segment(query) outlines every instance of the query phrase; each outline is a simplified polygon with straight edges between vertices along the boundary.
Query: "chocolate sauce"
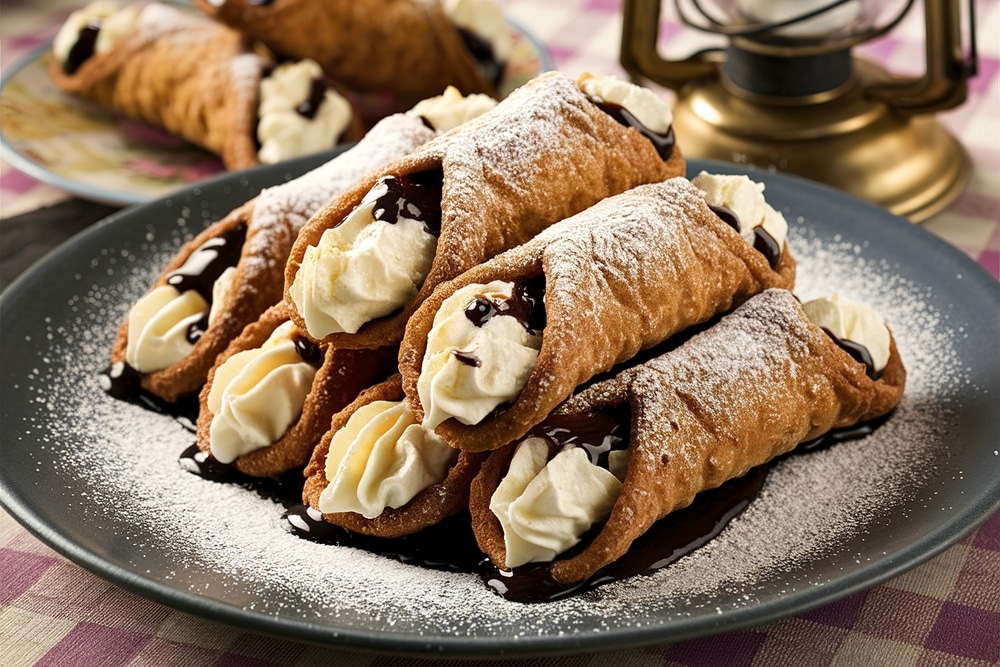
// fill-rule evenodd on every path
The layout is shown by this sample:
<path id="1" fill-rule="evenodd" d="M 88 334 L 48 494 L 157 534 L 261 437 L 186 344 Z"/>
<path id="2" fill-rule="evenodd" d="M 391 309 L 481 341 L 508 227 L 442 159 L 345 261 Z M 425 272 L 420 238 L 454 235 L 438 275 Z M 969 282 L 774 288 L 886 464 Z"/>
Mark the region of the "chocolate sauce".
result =
<path id="1" fill-rule="evenodd" d="M 741 233 L 742 226 L 739 217 L 734 211 L 727 207 L 720 205 L 709 204 L 709 208 L 724 222 L 731 227 L 738 233 Z"/>
<path id="2" fill-rule="evenodd" d="M 254 477 L 243 473 L 237 469 L 235 465 L 221 463 L 209 454 L 201 450 L 197 444 L 193 444 L 180 453 L 179 462 L 183 469 L 207 480 L 218 483 L 235 484 L 254 492 L 263 498 L 280 503 L 287 508 L 301 502 L 302 491 L 304 484 L 303 468 L 299 467 L 277 476 L 265 477 Z"/>
<path id="3" fill-rule="evenodd" d="M 833 429 L 814 439 L 800 443 L 794 452 L 802 453 L 822 450 L 834 445 L 851 440 L 860 439 L 869 435 L 888 420 L 895 411 L 895 408 L 888 413 L 880 417 L 848 427 Z"/>
<path id="4" fill-rule="evenodd" d="M 699 493 L 691 505 L 668 515 L 655 523 L 631 545 L 625 555 L 602 568 L 585 580 L 572 584 L 564 584 L 552 578 L 549 563 L 529 564 L 504 573 L 492 565 L 483 567 L 480 574 L 487 585 L 504 598 L 516 602 L 541 602 L 552 601 L 583 593 L 603 585 L 638 575 L 651 575 L 694 551 L 715 537 L 756 498 L 764 484 L 770 466 L 765 465 L 753 469 L 742 477 L 728 481 L 720 487 Z M 593 536 L 601 529 L 596 527 L 573 548 L 560 556 L 560 561 L 569 558 L 583 550 Z"/>
<path id="5" fill-rule="evenodd" d="M 327 88 L 325 81 L 321 78 L 312 79 L 309 97 L 296 107 L 296 112 L 303 117 L 309 120 L 313 120 L 318 112 L 320 106 L 324 101 Z"/>
<path id="6" fill-rule="evenodd" d="M 92 57 L 95 52 L 96 43 L 100 29 L 100 19 L 92 19 L 89 23 L 80 29 L 77 40 L 70 49 L 66 60 L 62 66 L 63 72 L 68 76 L 73 75 L 85 61 Z"/>
<path id="7" fill-rule="evenodd" d="M 141 389 L 142 374 L 124 362 L 117 362 L 98 374 L 98 383 L 105 392 L 114 398 L 139 405 L 154 412 L 171 416 L 189 431 L 194 432 L 198 413 L 200 409 L 197 392 L 181 397 L 174 403 L 169 403 Z"/>
<path id="8" fill-rule="evenodd" d="M 292 338 L 297 353 L 302 360 L 307 363 L 316 368 L 320 368 L 323 364 L 324 360 L 324 352 L 318 344 L 300 333 L 296 333 Z"/>
<path id="9" fill-rule="evenodd" d="M 192 252 L 183 265 L 168 275 L 166 282 L 182 293 L 193 289 L 210 305 L 213 300 L 213 287 L 215 282 L 226 269 L 237 264 L 246 237 L 247 225 L 241 222 L 220 236 L 210 238 Z M 208 328 L 209 312 L 206 311 L 201 318 L 190 325 L 185 333 L 188 343 L 195 344 Z"/>
<path id="10" fill-rule="evenodd" d="M 469 513 L 465 510 L 417 533 L 397 538 L 383 538 L 368 536 L 352 532 L 324 521 L 320 512 L 313 508 L 300 504 L 288 507 L 283 517 L 285 530 L 299 537 L 321 543 L 360 548 L 401 562 L 435 569 L 471 573 L 477 572 L 485 559 L 477 545 L 472 531 Z"/>
<path id="11" fill-rule="evenodd" d="M 754 248 L 764 256 L 767 260 L 772 269 L 776 268 L 780 260 L 781 254 L 781 248 L 776 241 L 761 225 L 754 229 Z"/>
<path id="12" fill-rule="evenodd" d="M 620 105 L 607 102 L 594 102 L 598 107 L 624 126 L 634 128 L 647 139 L 652 142 L 662 160 L 667 161 L 672 155 L 675 144 L 675 138 L 673 127 L 669 127 L 665 134 L 656 133 L 646 127 L 629 111 Z"/>
<path id="13" fill-rule="evenodd" d="M 481 295 L 476 297 L 465 309 L 465 316 L 477 327 L 482 327 L 495 316 L 513 316 L 528 332 L 533 334 L 545 328 L 544 294 L 545 290 L 544 274 L 516 282 L 510 298 L 491 298 Z"/>
<path id="14" fill-rule="evenodd" d="M 873 380 L 878 380 L 882 375 L 883 370 L 876 371 L 874 362 L 869 351 L 865 346 L 850 340 L 842 339 L 823 326 L 822 330 L 856 361 L 864 365 L 866 369 L 866 375 Z"/>
<path id="15" fill-rule="evenodd" d="M 781 248 L 773 237 L 761 226 L 756 226 L 754 230 L 754 240 L 753 247 L 765 257 L 772 269 L 776 268 L 781 258 Z M 742 224 L 737 214 L 727 207 L 721 205 L 709 204 L 709 208 L 724 222 L 738 232 L 742 233 Z"/>
<path id="16" fill-rule="evenodd" d="M 441 230 L 441 204 L 443 181 L 443 171 L 433 170 L 399 177 L 389 176 L 383 179 L 388 191 L 377 199 L 373 211 L 374 219 L 392 224 L 396 224 L 401 216 L 421 222 L 428 233 L 438 237 Z"/>
<path id="17" fill-rule="evenodd" d="M 237 264 L 246 237 L 247 227 L 245 223 L 240 223 L 220 236 L 210 238 L 192 252 L 183 265 L 168 275 L 166 282 L 182 293 L 191 290 L 196 291 L 206 302 L 211 303 L 214 283 L 226 269 Z"/>
<path id="18" fill-rule="evenodd" d="M 473 354 L 457 350 L 453 350 L 451 353 L 458 361 L 466 365 L 477 368 L 482 366 L 482 360 Z"/>
<path id="19" fill-rule="evenodd" d="M 274 0 L 247 0 L 247 4 L 253 6 L 269 6 L 273 4 Z"/>
<path id="20" fill-rule="evenodd" d="M 632 544 L 626 554 L 582 582 L 568 585 L 557 582 L 551 576 L 549 563 L 530 564 L 503 573 L 483 556 L 477 547 L 467 511 L 415 534 L 396 539 L 374 538 L 353 533 L 323 521 L 318 511 L 301 505 L 290 506 L 283 517 L 288 531 L 311 541 L 361 548 L 402 562 L 425 567 L 478 574 L 487 585 L 504 598 L 518 602 L 542 602 L 555 600 L 592 590 L 606 584 L 638 575 L 650 575 L 698 549 L 716 536 L 757 497 L 772 466 L 788 457 L 813 451 L 842 441 L 867 435 L 888 419 L 888 415 L 862 425 L 834 431 L 800 446 L 788 454 L 753 469 L 743 476 L 698 494 L 690 506 L 676 511 L 656 522 Z M 549 418 L 547 424 L 534 428 L 532 434 L 552 439 L 557 444 L 579 444 L 599 459 L 606 457 L 608 451 L 627 446 L 629 417 L 621 407 L 588 415 Z M 603 526 L 595 526 L 578 544 L 560 556 L 563 561 L 581 552 Z"/>
<path id="21" fill-rule="evenodd" d="M 588 413 L 551 416 L 529 431 L 528 436 L 542 437 L 548 441 L 554 454 L 569 444 L 586 450 L 591 463 L 607 469 L 609 451 L 626 449 L 628 443 L 631 420 L 628 405 L 606 410 L 600 410 Z"/>
<path id="22" fill-rule="evenodd" d="M 499 87 L 504 73 L 504 65 L 498 61 L 489 41 L 464 28 L 457 28 L 465 46 L 476 62 L 478 68 L 484 77 L 488 81 L 495 87 Z"/>

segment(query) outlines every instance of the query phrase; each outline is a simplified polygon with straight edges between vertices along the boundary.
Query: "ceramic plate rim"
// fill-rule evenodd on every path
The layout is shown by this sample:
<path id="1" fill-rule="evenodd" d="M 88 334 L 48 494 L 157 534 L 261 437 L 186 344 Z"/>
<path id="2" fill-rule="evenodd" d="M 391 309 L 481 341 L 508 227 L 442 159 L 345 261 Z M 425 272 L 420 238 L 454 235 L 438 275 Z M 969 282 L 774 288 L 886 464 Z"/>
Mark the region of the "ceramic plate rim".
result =
<path id="1" fill-rule="evenodd" d="M 32 500 L 15 494 L 6 473 L 0 469 L 0 504 L 36 537 L 72 561 L 130 591 L 174 608 L 259 633 L 339 648 L 419 656 L 482 657 L 501 654 L 528 657 L 633 648 L 742 629 L 793 616 L 879 584 L 932 558 L 972 531 L 1000 508 L 1000 479 L 931 532 L 894 553 L 888 561 L 872 563 L 837 580 L 837 591 L 828 587 L 797 591 L 788 597 L 763 600 L 757 604 L 727 611 L 710 625 L 702 619 L 672 619 L 667 623 L 638 628 L 616 628 L 609 631 L 557 637 L 425 637 L 415 634 L 341 628 L 263 614 L 200 596 L 190 590 L 172 587 L 134 573 L 91 552 L 60 534 L 58 528 L 41 519 Z M 799 188 L 822 199 L 841 201 L 905 235 L 917 235 L 918 240 L 967 273 L 966 279 L 986 290 L 987 297 L 1000 306 L 1000 283 L 965 255 L 942 240 L 881 209 L 805 179 L 740 166 L 689 159 L 689 173 L 704 168 L 727 173 L 751 173 L 760 178 Z M 0 312 L 6 311 L 63 258 L 72 255 L 80 240 L 113 234 L 119 225 L 127 225 L 161 199 L 112 215 L 51 252 L 11 284 L 0 296 Z M 275 182 L 281 172 L 300 172 L 323 161 L 322 156 L 312 156 L 284 165 L 259 167 L 243 172 L 223 174 L 193 186 L 191 190 L 210 189 L 248 176 L 261 179 L 261 183 Z M 1 441 L 14 440 L 6 430 Z"/>

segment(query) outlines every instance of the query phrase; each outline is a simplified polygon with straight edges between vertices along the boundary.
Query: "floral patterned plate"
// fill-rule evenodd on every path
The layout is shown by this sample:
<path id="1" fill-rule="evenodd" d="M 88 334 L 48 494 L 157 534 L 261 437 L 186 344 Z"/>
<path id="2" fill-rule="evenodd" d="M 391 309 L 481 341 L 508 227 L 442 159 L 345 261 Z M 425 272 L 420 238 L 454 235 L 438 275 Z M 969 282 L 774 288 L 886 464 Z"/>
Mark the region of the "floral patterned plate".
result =
<path id="1" fill-rule="evenodd" d="M 58 90 L 49 78 L 50 46 L 46 45 L 29 53 L 6 72 L 0 85 L 0 156 L 12 166 L 40 181 L 86 199 L 121 206 L 144 202 L 223 171 L 222 163 L 218 158 L 175 137 L 137 122 L 121 118 L 101 108 Z M 511 24 L 514 47 L 500 91 L 505 95 L 541 72 L 552 68 L 551 57 L 543 45 L 519 26 Z"/>

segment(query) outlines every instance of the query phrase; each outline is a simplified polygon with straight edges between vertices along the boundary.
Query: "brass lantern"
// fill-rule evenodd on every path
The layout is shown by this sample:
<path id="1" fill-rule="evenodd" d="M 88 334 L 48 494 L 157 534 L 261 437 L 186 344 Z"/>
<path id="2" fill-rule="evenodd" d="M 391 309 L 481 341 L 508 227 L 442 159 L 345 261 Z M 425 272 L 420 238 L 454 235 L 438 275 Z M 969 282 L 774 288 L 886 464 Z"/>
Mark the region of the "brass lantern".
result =
<path id="1" fill-rule="evenodd" d="M 969 54 L 963 50 L 962 8 L 959 0 L 924 0 L 926 42 L 924 75 L 902 78 L 852 54 L 852 46 L 886 33 L 899 23 L 914 1 L 908 0 L 887 20 L 879 15 L 885 12 L 874 0 L 674 0 L 683 24 L 727 37 L 724 49 L 705 50 L 679 61 L 663 59 L 658 51 L 661 0 L 625 0 L 621 56 L 622 65 L 636 81 L 657 83 L 677 91 L 673 125 L 687 156 L 747 163 L 796 174 L 829 184 L 917 222 L 937 213 L 962 192 L 972 171 L 967 152 L 930 114 L 962 104 L 967 92 L 967 79 L 975 74 L 976 60 L 971 0 L 969 4 Z"/>

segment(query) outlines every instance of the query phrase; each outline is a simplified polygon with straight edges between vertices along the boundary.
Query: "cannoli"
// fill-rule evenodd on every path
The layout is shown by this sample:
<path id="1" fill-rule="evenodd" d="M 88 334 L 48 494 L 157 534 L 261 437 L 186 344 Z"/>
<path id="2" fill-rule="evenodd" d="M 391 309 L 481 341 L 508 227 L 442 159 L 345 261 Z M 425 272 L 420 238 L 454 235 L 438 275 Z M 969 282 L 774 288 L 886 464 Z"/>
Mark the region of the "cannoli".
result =
<path id="1" fill-rule="evenodd" d="M 156 3 L 119 9 L 114 1 L 100 0 L 72 14 L 55 38 L 50 72 L 55 85 L 63 91 L 77 95 L 119 114 L 165 130 L 220 156 L 226 168 L 234 170 L 330 149 L 342 141 L 357 141 L 363 134 L 362 122 L 349 101 L 327 82 L 319 65 L 309 60 L 277 66 L 271 59 L 252 51 L 241 34 L 203 17 Z"/>
<path id="2" fill-rule="evenodd" d="M 196 5 L 211 17 L 260 42 L 282 58 L 311 59 L 319 63 L 331 79 L 362 93 L 392 93 L 400 110 L 453 84 L 464 94 L 483 93 L 494 95 L 511 47 L 508 26 L 494 0 L 390 0 L 342 2 L 317 2 L 310 0 L 283 0 L 274 3 L 249 0 L 196 0 Z"/>
<path id="3" fill-rule="evenodd" d="M 412 154 L 371 175 L 311 219 L 297 239 L 286 268 L 286 298 L 294 306 L 293 319 L 312 338 L 345 347 L 378 347 L 399 342 L 410 315 L 436 286 L 504 250 L 523 243 L 543 229 L 611 195 L 643 183 L 658 181 L 684 173 L 684 161 L 673 142 L 670 108 L 650 91 L 607 76 L 577 83 L 556 72 L 544 74 L 514 92 L 491 111 L 426 144 Z M 650 119 L 639 130 L 638 116 Z M 583 92 L 592 88 L 601 92 L 601 97 Z"/>
<path id="4" fill-rule="evenodd" d="M 141 389 L 169 403 L 200 390 L 216 358 L 246 325 L 256 320 L 269 307 L 282 300 L 284 266 L 298 231 L 311 215 L 366 174 L 410 152 L 436 135 L 435 124 L 443 131 L 494 104 L 491 99 L 480 96 L 463 97 L 451 90 L 442 95 L 425 101 L 407 113 L 391 115 L 378 123 L 357 145 L 300 178 L 266 190 L 210 227 L 184 246 L 149 291 L 133 308 L 118 332 L 112 351 L 112 391 L 130 396 L 129 384 L 139 381 Z"/>
<path id="5" fill-rule="evenodd" d="M 434 434 L 416 423 L 406 401 L 398 375 L 365 391 L 350 405 L 333 418 L 330 428 L 315 449 L 305 471 L 304 504 L 321 513 L 325 521 L 356 533 L 385 538 L 399 537 L 417 532 L 467 508 L 471 481 L 478 471 L 484 455 L 457 451 Z"/>
<path id="6" fill-rule="evenodd" d="M 399 353 L 404 389 L 419 420 L 457 448 L 470 451 L 493 450 L 522 436 L 584 382 L 683 331 L 733 307 L 766 288 L 794 286 L 795 262 L 782 237 L 780 255 L 767 259 L 709 206 L 705 193 L 681 176 L 664 182 L 644 185 L 610 198 L 542 232 L 537 237 L 441 285 L 411 318 Z M 727 208 L 726 216 L 748 220 L 755 207 L 738 208 L 740 215 Z M 749 190 L 763 201 L 760 191 L 748 180 Z"/>
<path id="7" fill-rule="evenodd" d="M 699 492 L 716 487 L 824 433 L 872 420 L 889 413 L 902 397 L 906 373 L 889 329 L 871 309 L 854 303 L 822 301 L 801 306 L 789 291 L 772 288 L 756 296 L 674 350 L 589 387 L 568 400 L 526 438 L 492 453 L 473 482 L 470 504 L 477 541 L 496 566 L 506 571 L 529 563 L 547 563 L 547 575 L 560 584 L 580 582 L 623 555 L 632 542 L 660 518 L 691 503 Z M 819 316 L 817 325 L 806 315 Z M 850 338 L 835 336 L 833 328 Z"/>
<path id="8" fill-rule="evenodd" d="M 300 334 L 289 319 L 287 303 L 282 302 L 267 310 L 257 321 L 247 326 L 217 359 L 200 394 L 200 410 L 197 422 L 197 441 L 199 448 L 221 463 L 234 465 L 241 473 L 258 477 L 278 475 L 306 464 L 314 448 L 326 431 L 334 414 L 354 400 L 361 391 L 388 375 L 395 362 L 396 349 L 366 350 L 340 350 L 330 346 L 320 347 Z"/>

